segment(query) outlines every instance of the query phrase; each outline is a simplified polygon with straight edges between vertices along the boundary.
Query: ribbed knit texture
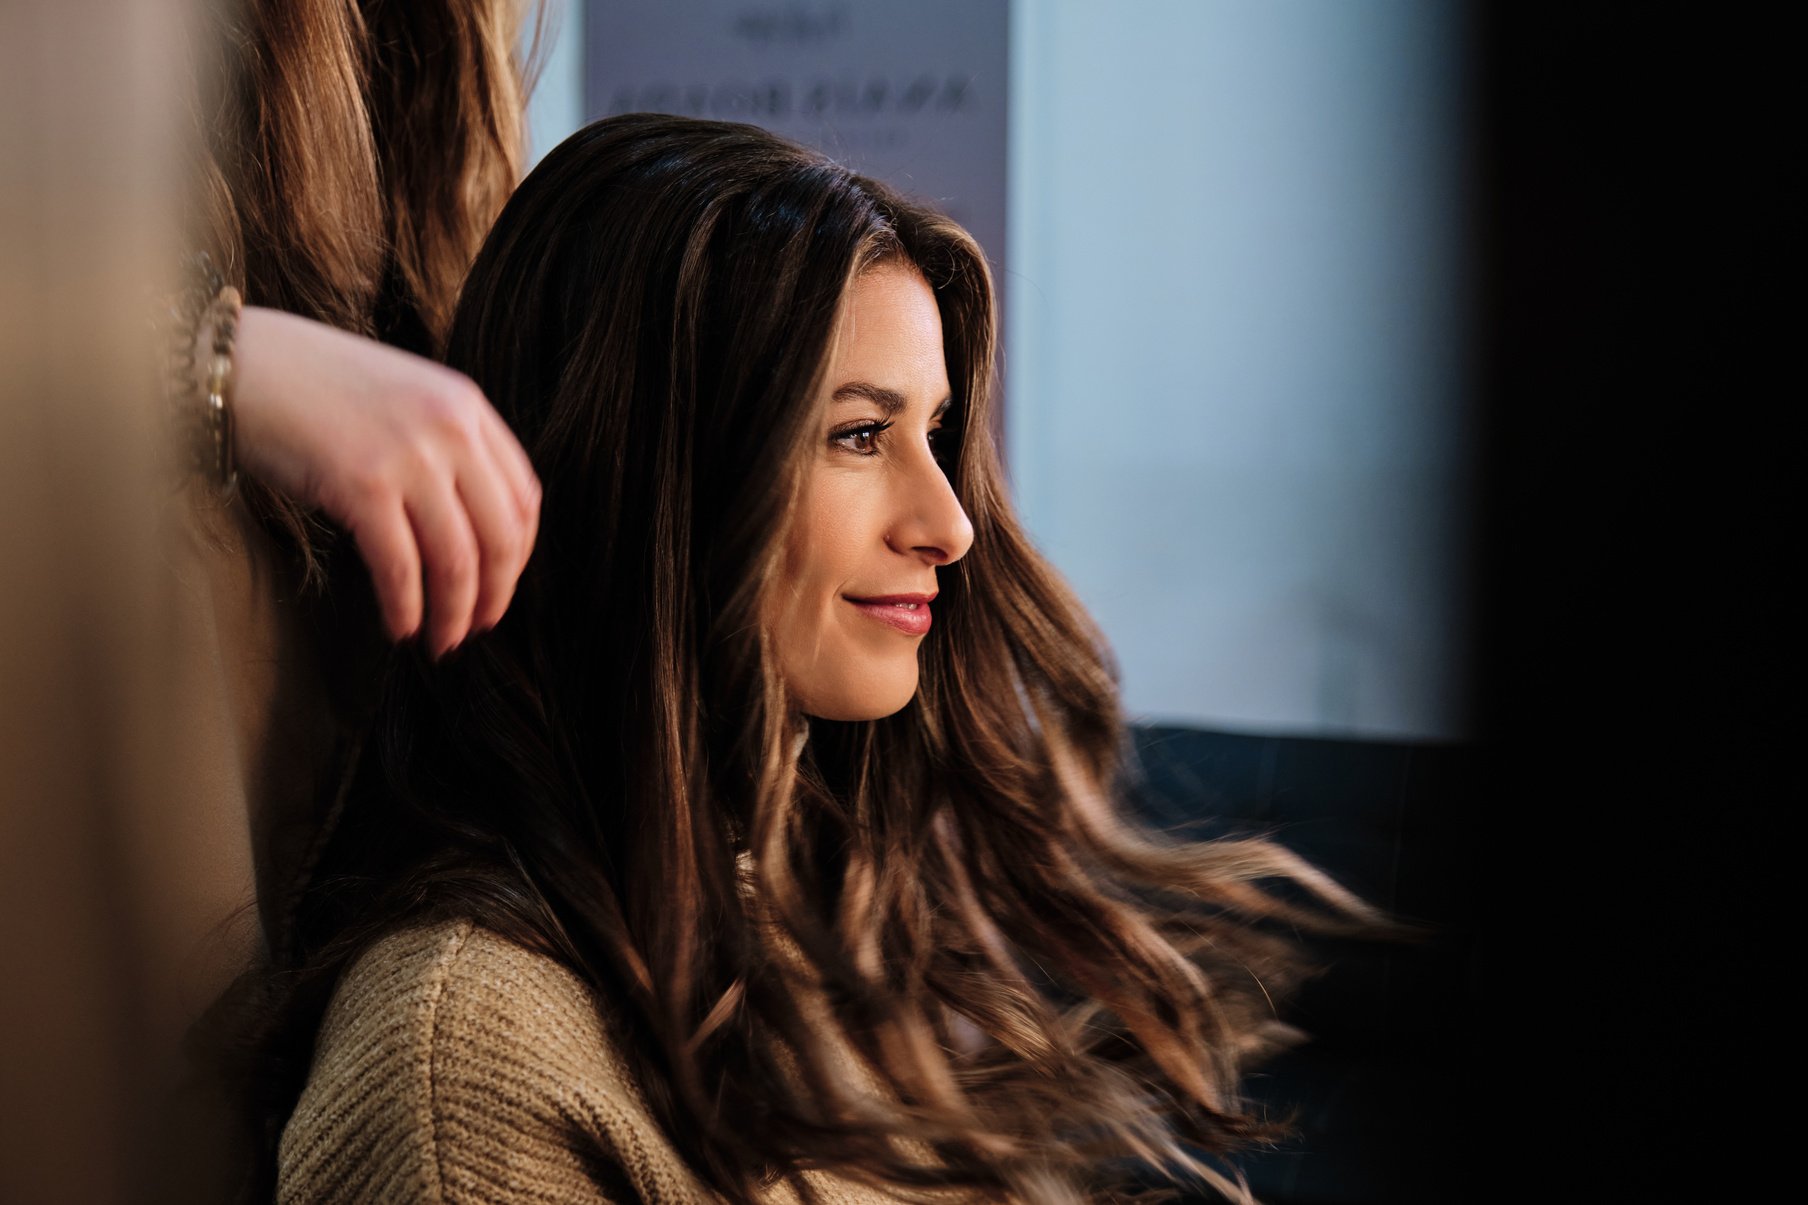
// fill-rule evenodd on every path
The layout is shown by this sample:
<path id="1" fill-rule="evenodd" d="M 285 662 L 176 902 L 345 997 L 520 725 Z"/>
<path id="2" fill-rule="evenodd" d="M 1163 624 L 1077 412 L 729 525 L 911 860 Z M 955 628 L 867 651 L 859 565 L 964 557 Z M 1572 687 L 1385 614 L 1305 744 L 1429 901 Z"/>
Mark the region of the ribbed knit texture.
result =
<path id="1" fill-rule="evenodd" d="M 586 985 L 561 964 L 463 920 L 400 931 L 376 943 L 345 974 L 324 1017 L 308 1084 L 281 1138 L 278 1205 L 355 1202 L 412 1203 L 534 1202 L 549 1205 L 715 1202 L 720 1199 L 697 1182 L 654 1120 Z M 865 1205 L 897 1199 L 861 1185 L 812 1171 L 805 1176 L 826 1205 Z M 763 1199 L 773 1205 L 797 1201 L 796 1194 L 781 1184 Z M 600 1163 L 590 1152 L 598 1146 L 611 1156 Z"/>

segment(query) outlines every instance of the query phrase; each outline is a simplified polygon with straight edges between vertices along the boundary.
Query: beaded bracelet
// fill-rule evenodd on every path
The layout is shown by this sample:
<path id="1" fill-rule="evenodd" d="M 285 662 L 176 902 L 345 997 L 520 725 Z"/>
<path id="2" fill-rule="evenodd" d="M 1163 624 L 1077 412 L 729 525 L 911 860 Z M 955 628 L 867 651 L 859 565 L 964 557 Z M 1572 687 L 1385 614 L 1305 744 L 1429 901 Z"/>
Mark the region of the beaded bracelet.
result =
<path id="1" fill-rule="evenodd" d="M 216 483 L 228 497 L 237 486 L 237 471 L 234 453 L 233 413 L 230 402 L 233 379 L 233 348 L 243 300 L 235 288 L 227 286 L 219 291 L 210 306 L 211 350 L 205 388 L 205 433 L 203 445 L 209 453 L 209 464 Z"/>
<path id="2" fill-rule="evenodd" d="M 173 426 L 182 435 L 187 451 L 185 470 L 208 478 L 228 496 L 237 485 L 231 400 L 234 338 L 243 301 L 236 290 L 226 285 L 207 252 L 197 252 L 183 259 L 184 287 L 177 293 L 162 299 L 152 326 L 165 337 L 165 393 Z M 204 382 L 197 371 L 195 349 L 205 325 L 211 332 L 209 358 Z"/>

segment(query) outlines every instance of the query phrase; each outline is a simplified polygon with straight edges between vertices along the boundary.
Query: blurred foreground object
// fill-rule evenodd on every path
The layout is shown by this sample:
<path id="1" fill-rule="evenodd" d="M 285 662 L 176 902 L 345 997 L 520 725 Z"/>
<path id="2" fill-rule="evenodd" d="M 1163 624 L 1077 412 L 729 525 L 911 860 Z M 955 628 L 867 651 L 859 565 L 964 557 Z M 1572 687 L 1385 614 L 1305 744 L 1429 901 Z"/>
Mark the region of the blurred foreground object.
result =
<path id="1" fill-rule="evenodd" d="M 0 1201 L 29 1202 L 194 1199 L 213 1148 L 195 1145 L 191 1110 L 172 1107 L 181 1032 L 237 968 L 250 928 L 231 928 L 234 910 L 251 901 L 249 854 L 217 661 L 201 654 L 212 619 L 208 580 L 193 569 L 194 543 L 164 539 L 173 515 L 180 531 L 190 510 L 165 476 L 146 313 L 179 199 L 178 40 L 189 5 L 30 0 L 0 7 L 0 576 L 0 956 L 9 971 L 0 1009 Z"/>

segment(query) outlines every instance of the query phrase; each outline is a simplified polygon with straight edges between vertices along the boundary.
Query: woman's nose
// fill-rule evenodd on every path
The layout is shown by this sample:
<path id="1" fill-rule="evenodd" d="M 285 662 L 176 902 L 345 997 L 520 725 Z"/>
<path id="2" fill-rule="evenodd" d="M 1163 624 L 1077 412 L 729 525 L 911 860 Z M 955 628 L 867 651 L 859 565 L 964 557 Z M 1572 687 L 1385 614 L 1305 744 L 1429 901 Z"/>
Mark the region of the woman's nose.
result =
<path id="1" fill-rule="evenodd" d="M 970 549 L 974 536 L 972 524 L 942 468 L 932 455 L 925 452 L 899 482 L 896 518 L 886 533 L 886 542 L 896 551 L 915 554 L 936 565 L 950 564 L 962 558 Z"/>

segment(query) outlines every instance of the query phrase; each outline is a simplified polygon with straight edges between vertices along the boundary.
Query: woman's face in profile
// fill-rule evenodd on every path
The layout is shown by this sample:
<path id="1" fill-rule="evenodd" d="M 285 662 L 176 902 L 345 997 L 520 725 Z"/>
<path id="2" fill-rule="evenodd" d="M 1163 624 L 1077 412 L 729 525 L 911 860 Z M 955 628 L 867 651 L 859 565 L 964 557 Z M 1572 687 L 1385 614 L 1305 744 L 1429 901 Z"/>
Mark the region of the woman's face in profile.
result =
<path id="1" fill-rule="evenodd" d="M 970 547 L 974 531 L 937 459 L 951 390 L 944 359 L 940 316 L 933 292 L 919 270 L 906 264 L 886 261 L 863 273 L 851 287 L 817 407 L 819 418 L 798 512 L 790 530 L 770 630 L 786 686 L 807 715 L 836 720 L 872 720 L 901 710 L 916 692 L 918 647 L 931 626 L 938 567 L 956 562 Z"/>

